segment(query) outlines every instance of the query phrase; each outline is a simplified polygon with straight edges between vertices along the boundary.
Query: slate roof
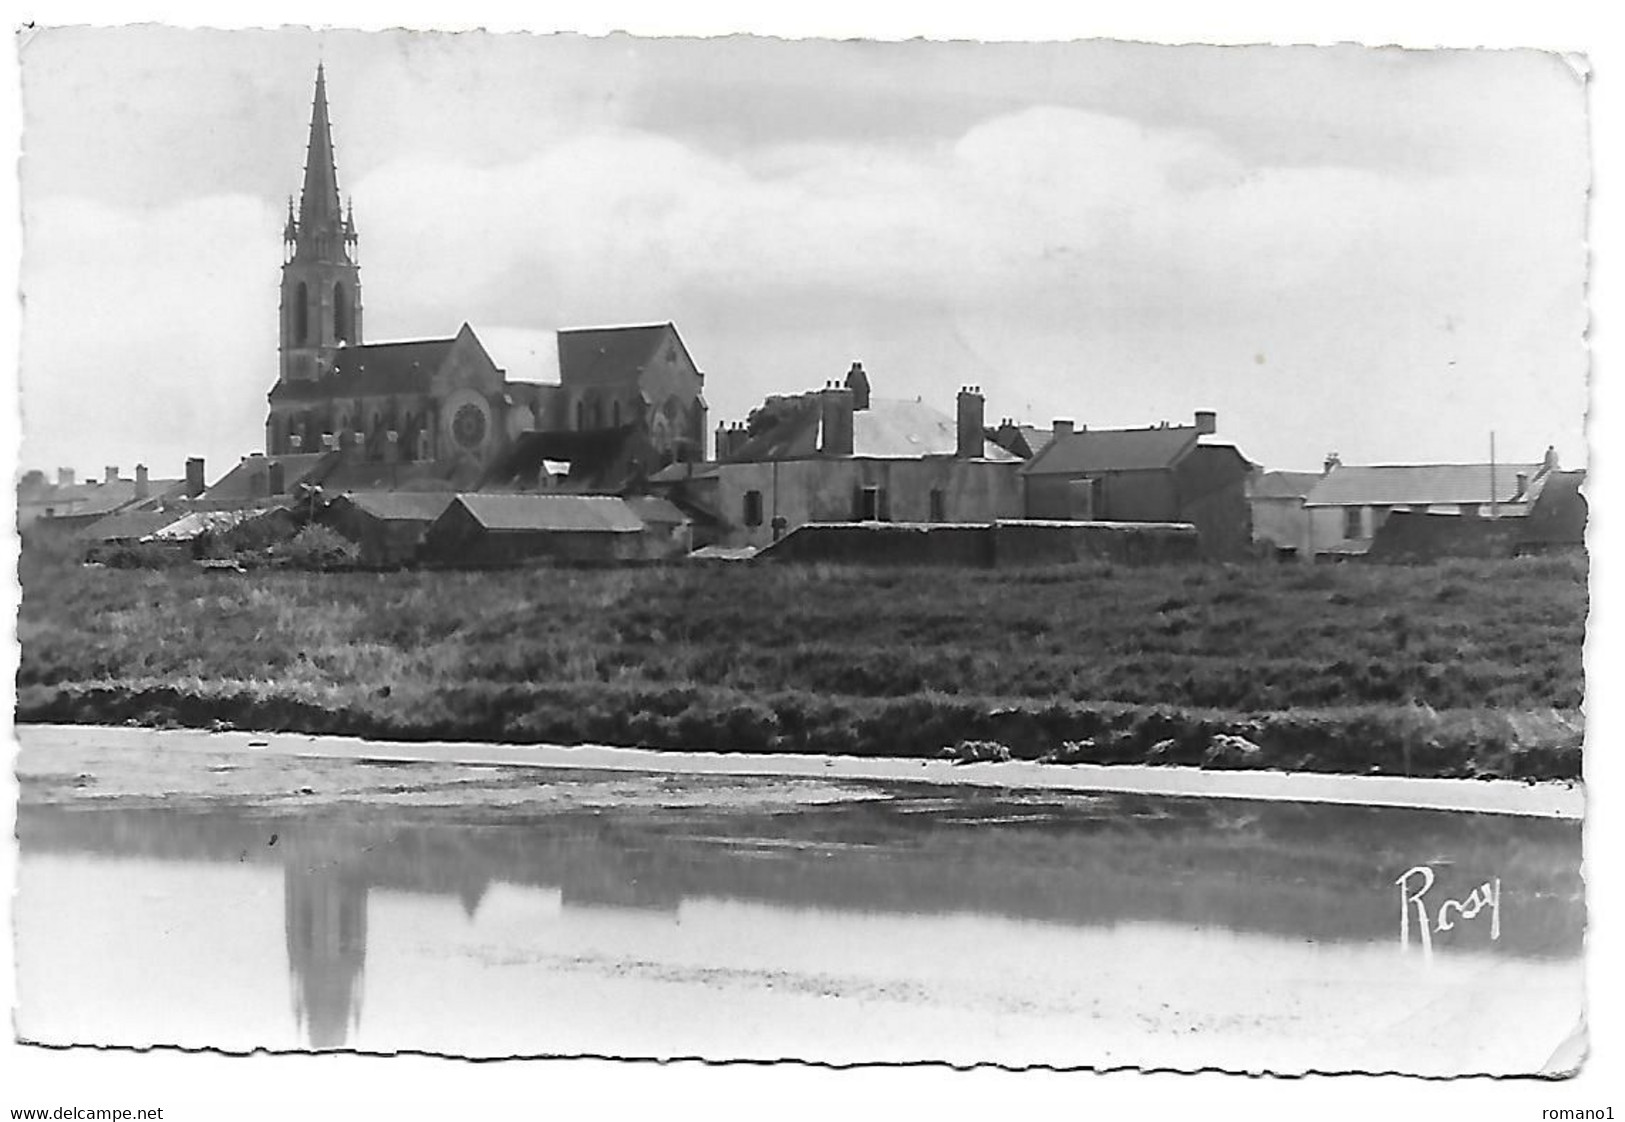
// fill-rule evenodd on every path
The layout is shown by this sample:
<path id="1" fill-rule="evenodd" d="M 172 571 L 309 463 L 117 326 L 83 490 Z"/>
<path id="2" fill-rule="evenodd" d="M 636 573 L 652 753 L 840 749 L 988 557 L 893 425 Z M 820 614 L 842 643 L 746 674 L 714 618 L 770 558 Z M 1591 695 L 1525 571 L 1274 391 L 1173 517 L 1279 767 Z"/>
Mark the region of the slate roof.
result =
<path id="1" fill-rule="evenodd" d="M 205 501 L 242 500 L 271 497 L 256 488 L 255 477 L 267 475 L 271 464 L 280 463 L 284 470 L 283 493 L 290 493 L 298 483 L 319 481 L 339 460 L 338 452 L 317 452 L 270 456 L 255 454 L 244 458 L 212 486 L 206 489 L 202 497 Z"/>
<path id="2" fill-rule="evenodd" d="M 383 521 L 404 521 L 431 522 L 440 516 L 456 497 L 451 492 L 365 491 L 347 493 L 338 497 L 366 514 Z"/>
<path id="3" fill-rule="evenodd" d="M 330 398 L 428 392 L 435 372 L 440 368 L 456 340 L 447 338 L 369 344 L 339 348 L 334 355 L 333 371 L 315 379 L 280 382 L 271 390 L 270 400 L 324 400 Z"/>
<path id="4" fill-rule="evenodd" d="M 672 502 L 662 498 L 650 496 L 629 496 L 622 499 L 633 512 L 646 523 L 669 524 L 680 524 L 693 521 L 688 515 Z"/>
<path id="5" fill-rule="evenodd" d="M 1053 428 L 1042 428 L 1031 425 L 1022 425 L 1018 428 L 1032 456 L 1036 456 L 1046 448 L 1054 437 Z"/>
<path id="6" fill-rule="evenodd" d="M 1084 430 L 1054 439 L 1023 466 L 1022 475 L 1077 475 L 1118 471 L 1154 470 L 1170 467 L 1197 443 L 1198 431 L 1194 426 L 1170 426 L 1123 430 Z"/>
<path id="7" fill-rule="evenodd" d="M 1493 466 L 1494 495 L 1491 488 L 1492 466 L 1488 464 L 1385 465 L 1377 466 L 1340 466 L 1323 476 L 1307 496 L 1305 506 L 1388 506 L 1508 503 L 1518 497 L 1517 475 L 1523 473 L 1533 482 L 1544 466 L 1538 463 L 1499 463 Z"/>
<path id="8" fill-rule="evenodd" d="M 459 495 L 456 499 L 482 527 L 490 531 L 503 532 L 570 532 L 623 533 L 644 531 L 645 523 L 623 499 L 613 496 L 534 494 L 473 493 Z"/>
<path id="9" fill-rule="evenodd" d="M 561 330 L 557 333 L 560 380 L 563 385 L 614 382 L 631 378 L 640 372 L 663 342 L 670 338 L 682 348 L 673 324 L 657 324 Z"/>
<path id="10" fill-rule="evenodd" d="M 1266 471 L 1255 477 L 1250 492 L 1250 497 L 1258 499 L 1301 499 L 1306 497 L 1323 476 L 1320 472 Z"/>
<path id="11" fill-rule="evenodd" d="M 923 402 L 873 398 L 868 409 L 853 412 L 853 456 L 859 458 L 908 458 L 955 455 L 957 447 L 956 420 Z M 790 459 L 817 456 L 821 445 L 822 410 L 817 393 L 804 395 L 779 423 L 749 439 L 730 460 L 741 462 Z M 1003 462 L 1017 462 L 1019 457 L 984 439 L 981 451 L 982 458 Z"/>
<path id="12" fill-rule="evenodd" d="M 130 511 L 112 514 L 93 523 L 81 532 L 86 539 L 100 542 L 137 541 L 177 521 L 182 515 L 177 512 Z"/>

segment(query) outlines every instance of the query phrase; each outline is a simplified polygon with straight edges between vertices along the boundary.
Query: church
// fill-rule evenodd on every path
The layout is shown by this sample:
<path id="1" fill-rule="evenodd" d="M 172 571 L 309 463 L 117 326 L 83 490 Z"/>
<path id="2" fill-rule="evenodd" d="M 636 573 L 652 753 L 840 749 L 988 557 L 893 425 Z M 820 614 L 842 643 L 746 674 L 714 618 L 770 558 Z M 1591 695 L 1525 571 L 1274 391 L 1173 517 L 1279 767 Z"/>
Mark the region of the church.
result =
<path id="1" fill-rule="evenodd" d="M 264 462 L 254 466 L 285 487 L 317 473 L 328 488 L 522 489 L 545 484 L 549 463 L 569 463 L 564 485 L 575 490 L 621 491 L 671 463 L 704 460 L 707 426 L 702 376 L 671 323 L 558 331 L 559 383 L 511 381 L 466 323 L 451 337 L 382 342 L 367 342 L 354 209 L 341 201 L 323 66 L 318 64 L 302 189 L 297 207 L 289 200 L 280 291 L 280 366 L 266 421 Z"/>

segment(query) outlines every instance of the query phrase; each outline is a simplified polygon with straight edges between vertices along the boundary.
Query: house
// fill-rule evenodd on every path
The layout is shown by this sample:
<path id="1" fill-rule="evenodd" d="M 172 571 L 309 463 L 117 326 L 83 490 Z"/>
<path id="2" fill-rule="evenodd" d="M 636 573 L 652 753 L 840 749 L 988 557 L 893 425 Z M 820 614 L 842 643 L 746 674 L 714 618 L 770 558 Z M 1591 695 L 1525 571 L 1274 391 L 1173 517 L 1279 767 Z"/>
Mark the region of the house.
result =
<path id="1" fill-rule="evenodd" d="M 1522 554 L 1574 551 L 1584 551 L 1588 511 L 1587 501 L 1581 490 L 1586 478 L 1585 470 L 1547 472 L 1523 522 L 1516 543 L 1516 552 Z"/>
<path id="2" fill-rule="evenodd" d="M 406 492 L 353 492 L 339 495 L 326 503 L 316 520 L 358 545 L 360 562 L 365 565 L 399 565 L 413 561 L 427 531 L 456 497 L 450 492 Z"/>
<path id="3" fill-rule="evenodd" d="M 431 564 L 489 566 L 515 565 L 538 560 L 591 563 L 661 559 L 686 553 L 689 543 L 680 529 L 687 518 L 666 501 L 648 498 L 635 503 L 617 496 L 546 493 L 473 493 L 457 495 L 424 534 L 420 556 Z"/>
<path id="4" fill-rule="evenodd" d="M 854 363 L 844 382 L 799 395 L 771 397 L 745 421 L 717 430 L 717 460 L 703 464 L 674 464 L 652 478 L 651 486 L 714 517 L 721 529 L 709 543 L 732 549 L 767 546 L 803 524 L 838 522 L 982 523 L 1020 516 L 1018 457 L 986 439 L 983 424 L 984 399 L 979 389 L 966 386 L 958 395 L 955 417 L 922 402 L 874 397 L 862 364 Z"/>
<path id="5" fill-rule="evenodd" d="M 1274 551 L 1278 556 L 1306 557 L 1309 551 L 1309 517 L 1304 507 L 1307 496 L 1323 474 L 1318 472 L 1281 471 L 1257 471 L 1249 478 L 1248 492 L 1253 542 L 1262 549 Z"/>
<path id="6" fill-rule="evenodd" d="M 1557 467 L 1557 456 L 1550 448 L 1544 462 L 1524 463 L 1413 464 L 1362 466 L 1343 465 L 1337 457 L 1329 457 L 1325 474 L 1305 498 L 1304 508 L 1308 516 L 1308 544 L 1304 556 L 1362 555 L 1368 552 L 1384 523 L 1395 511 L 1474 518 L 1517 517 L 1527 513 L 1528 505 L 1547 472 Z"/>
<path id="7" fill-rule="evenodd" d="M 1232 444 L 1215 441 L 1216 415 L 1204 410 L 1195 414 L 1195 424 L 1122 430 L 1077 429 L 1071 421 L 1056 420 L 1049 445 L 1020 467 L 1025 517 L 1040 520 L 1189 523 L 1197 527 L 1206 557 L 1244 557 L 1250 553 L 1252 534 L 1247 489 L 1253 466 Z"/>
<path id="8" fill-rule="evenodd" d="M 190 486 L 191 464 L 187 480 L 151 479 L 146 465 L 136 465 L 133 479 L 123 477 L 118 466 L 107 466 L 102 480 L 77 482 L 73 469 L 59 469 L 56 483 L 47 482 L 43 472 L 30 472 L 18 484 L 18 528 L 38 526 L 57 532 L 77 533 L 116 512 L 131 510 L 150 510 L 166 508 L 195 493 Z"/>

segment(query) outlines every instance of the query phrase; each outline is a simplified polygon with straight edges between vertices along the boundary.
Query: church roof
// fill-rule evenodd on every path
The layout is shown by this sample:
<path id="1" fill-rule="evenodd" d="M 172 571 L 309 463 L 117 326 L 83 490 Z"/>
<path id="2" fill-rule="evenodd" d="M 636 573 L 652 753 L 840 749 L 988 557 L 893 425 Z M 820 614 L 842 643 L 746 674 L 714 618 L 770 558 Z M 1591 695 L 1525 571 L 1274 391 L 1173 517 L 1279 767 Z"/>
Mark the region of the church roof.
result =
<path id="1" fill-rule="evenodd" d="M 563 330 L 558 332 L 560 382 L 566 385 L 590 382 L 601 383 L 629 379 L 640 373 L 662 343 L 670 337 L 681 348 L 681 342 L 672 323 Z"/>
<path id="2" fill-rule="evenodd" d="M 271 390 L 271 400 L 308 400 L 428 392 L 434 374 L 444 361 L 456 340 L 448 338 L 371 344 L 339 348 L 334 354 L 332 372 L 312 380 L 290 380 L 281 382 Z"/>

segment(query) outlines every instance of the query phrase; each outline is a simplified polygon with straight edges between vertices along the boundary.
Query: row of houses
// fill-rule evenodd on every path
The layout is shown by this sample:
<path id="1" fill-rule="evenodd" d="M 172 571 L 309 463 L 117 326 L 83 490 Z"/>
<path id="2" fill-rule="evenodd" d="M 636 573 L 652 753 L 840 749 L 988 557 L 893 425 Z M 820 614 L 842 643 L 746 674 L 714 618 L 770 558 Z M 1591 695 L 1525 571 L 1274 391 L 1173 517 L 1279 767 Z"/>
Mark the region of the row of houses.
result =
<path id="1" fill-rule="evenodd" d="M 1582 491 L 1584 470 L 1562 471 L 1555 449 L 1550 448 L 1539 462 L 1439 464 L 1344 465 L 1336 454 L 1328 457 L 1320 473 L 1260 471 L 1254 474 L 1249 493 L 1255 542 L 1280 556 L 1313 559 L 1360 557 L 1384 560 L 1423 559 L 1440 556 L 1495 556 L 1583 548 L 1587 509 Z"/>
<path id="2" fill-rule="evenodd" d="M 153 480 L 141 466 L 132 480 L 110 467 L 101 481 L 86 486 L 61 473 L 54 486 L 34 472 L 19 485 L 19 520 L 84 533 L 88 542 L 185 545 L 231 533 L 250 523 L 287 529 L 319 522 L 358 544 L 363 564 L 514 564 L 537 558 L 586 562 L 653 560 L 686 555 L 745 557 L 772 548 L 802 527 L 853 524 L 935 527 L 1022 524 L 1029 538 L 1047 526 L 1114 525 L 1152 535 L 1176 526 L 1194 528 L 1200 553 L 1206 557 L 1413 558 L 1457 554 L 1500 555 L 1583 544 L 1583 472 L 1562 472 L 1553 450 L 1539 463 L 1352 466 L 1330 456 L 1320 472 L 1264 471 L 1219 434 L 1217 414 L 1198 410 L 1187 423 L 1100 430 L 1062 419 L 1043 429 L 1006 420 L 989 426 L 981 387 L 961 387 L 949 413 L 926 401 L 878 396 L 860 362 L 843 378 L 806 393 L 770 396 L 743 421 L 718 426 L 713 450 L 608 484 L 572 461 L 603 458 L 553 436 L 469 480 L 370 456 L 355 442 L 331 441 L 321 451 L 247 455 L 207 487 L 201 458 L 188 461 L 184 479 Z M 884 550 L 899 537 L 843 538 Z"/>

